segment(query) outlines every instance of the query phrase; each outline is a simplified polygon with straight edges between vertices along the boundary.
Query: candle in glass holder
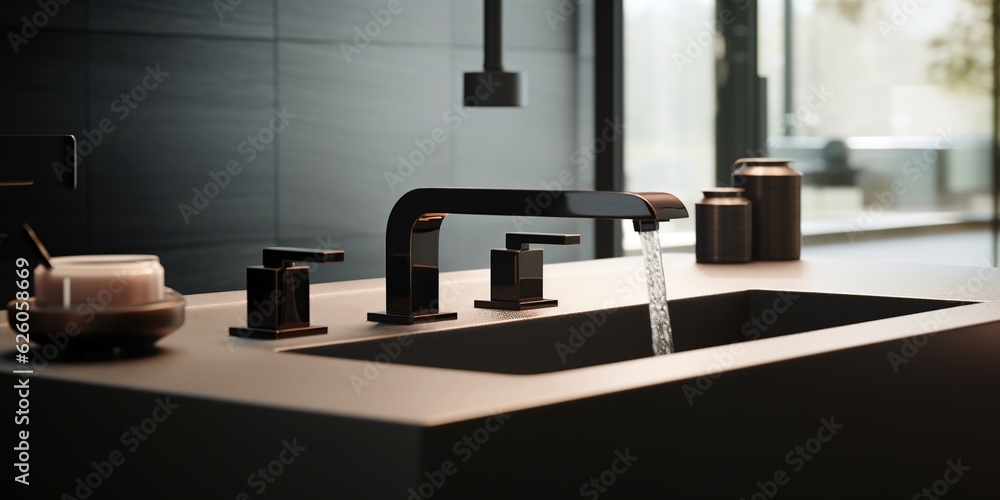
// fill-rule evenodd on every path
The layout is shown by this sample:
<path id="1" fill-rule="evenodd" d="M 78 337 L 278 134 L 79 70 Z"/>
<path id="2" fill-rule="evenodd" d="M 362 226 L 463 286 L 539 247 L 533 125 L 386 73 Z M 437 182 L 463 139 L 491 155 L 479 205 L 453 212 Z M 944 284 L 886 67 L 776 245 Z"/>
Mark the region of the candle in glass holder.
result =
<path id="1" fill-rule="evenodd" d="M 96 306 L 128 306 L 155 303 L 164 300 L 164 269 L 155 255 L 91 255 L 55 257 L 51 259 L 52 269 L 39 265 L 35 270 L 34 279 L 37 303 L 41 305 L 61 305 L 68 308 L 78 304 L 90 304 Z"/>

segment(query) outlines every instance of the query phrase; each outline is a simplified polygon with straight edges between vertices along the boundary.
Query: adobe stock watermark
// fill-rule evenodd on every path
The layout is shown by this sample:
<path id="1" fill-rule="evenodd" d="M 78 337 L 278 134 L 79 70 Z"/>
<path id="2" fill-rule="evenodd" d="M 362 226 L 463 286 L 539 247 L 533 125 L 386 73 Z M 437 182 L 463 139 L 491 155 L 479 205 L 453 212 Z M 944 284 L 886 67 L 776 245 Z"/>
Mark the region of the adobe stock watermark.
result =
<path id="1" fill-rule="evenodd" d="M 624 126 L 620 116 L 616 116 L 613 120 L 609 118 L 605 118 L 604 125 L 599 133 L 587 143 L 580 146 L 575 151 L 570 154 L 569 159 L 571 164 L 576 166 L 578 171 L 587 168 L 596 158 L 598 154 L 602 154 L 607 148 L 611 144 L 617 141 L 623 134 Z"/>
<path id="2" fill-rule="evenodd" d="M 399 358 L 405 347 L 412 345 L 412 338 L 408 335 L 402 335 L 379 342 L 381 352 L 375 355 L 373 361 L 365 361 L 365 365 L 360 374 L 352 374 L 349 378 L 351 384 L 356 394 L 360 396 L 364 388 L 369 386 L 378 379 L 383 371 L 388 368 L 390 364 Z"/>
<path id="3" fill-rule="evenodd" d="M 566 364 L 570 356 L 575 354 L 586 345 L 587 341 L 595 335 L 606 323 L 609 316 L 617 313 L 616 305 L 626 302 L 639 290 L 646 290 L 645 272 L 642 267 L 637 267 L 632 271 L 628 273 L 614 283 L 612 289 L 615 295 L 604 301 L 600 309 L 584 313 L 585 318 L 576 326 L 570 326 L 565 342 L 557 341 L 554 345 L 554 349 L 562 364 Z"/>
<path id="4" fill-rule="evenodd" d="M 939 157 L 938 149 L 949 149 L 956 141 L 956 137 L 953 133 L 951 127 L 946 128 L 939 128 L 932 147 L 914 154 L 900 166 L 901 173 L 905 175 L 905 179 L 895 179 L 891 182 L 889 187 L 873 194 L 875 200 L 870 203 L 859 212 L 853 223 L 844 225 L 844 231 L 849 241 L 853 243 L 856 239 L 874 226 L 875 222 L 905 194 L 907 190 L 921 179 L 937 161 Z"/>
<path id="5" fill-rule="evenodd" d="M 353 29 L 355 35 L 351 44 L 341 42 L 340 47 L 343 55 L 348 63 L 351 63 L 354 56 L 359 55 L 370 45 L 372 41 L 379 37 L 384 31 L 392 23 L 396 16 L 400 14 L 405 10 L 405 6 L 401 0 L 389 0 L 383 9 L 369 11 L 370 20 L 362 27 L 357 25 Z"/>
<path id="6" fill-rule="evenodd" d="M 14 420 L 14 425 L 22 427 L 14 432 L 16 445 L 12 449 L 16 458 L 13 466 L 16 470 L 14 477 L 14 481 L 30 487 L 31 452 L 30 441 L 30 419 L 31 407 L 30 400 L 31 392 L 30 381 L 32 376 L 23 370 L 14 370 L 17 383 L 13 384 L 17 401 Z M 26 373 L 25 378 L 20 378 L 22 373 Z M 27 345 L 27 342 L 18 345 Z"/>
<path id="7" fill-rule="evenodd" d="M 248 476 L 246 482 L 247 486 L 251 488 L 256 495 L 263 495 L 267 489 L 278 477 L 282 475 L 286 468 L 295 462 L 301 454 L 307 447 L 298 445 L 296 437 L 289 442 L 288 440 L 283 440 L 279 451 L 276 458 L 262 466 Z M 247 492 L 241 492 L 236 495 L 237 500 L 249 500 L 253 497 Z"/>
<path id="8" fill-rule="evenodd" d="M 928 500 L 938 500 L 949 492 L 951 487 L 959 482 L 972 468 L 972 466 L 963 465 L 961 457 L 955 459 L 946 461 L 946 467 L 941 479 L 936 480 L 928 487 L 924 487 L 917 493 L 912 496 L 911 500 L 927 499 Z"/>
<path id="9" fill-rule="evenodd" d="M 552 31 L 556 31 L 559 24 L 563 23 L 576 14 L 580 5 L 587 2 L 589 0 L 561 0 L 555 9 L 547 9 L 545 13 L 546 20 L 549 24 Z"/>
<path id="10" fill-rule="evenodd" d="M 822 83 L 818 87 L 814 85 L 810 86 L 804 102 L 799 104 L 791 114 L 786 114 L 783 118 L 782 126 L 792 128 L 796 128 L 803 124 L 809 124 L 814 122 L 818 112 L 835 96 L 834 92 L 828 89 Z"/>
<path id="11" fill-rule="evenodd" d="M 398 185 L 404 184 L 410 177 L 450 139 L 452 133 L 460 128 L 475 111 L 477 107 L 464 108 L 461 103 L 454 103 L 442 112 L 441 119 L 445 122 L 445 127 L 435 127 L 423 138 L 413 140 L 414 147 L 408 153 L 397 155 L 398 164 L 395 171 L 387 170 L 382 174 L 391 192 L 395 193 Z M 494 86 L 491 91 L 496 91 Z"/>
<path id="12" fill-rule="evenodd" d="M 800 103 L 793 112 L 784 114 L 780 127 L 793 130 L 798 128 L 804 124 L 807 125 L 816 121 L 820 111 L 832 98 L 836 96 L 835 92 L 826 88 L 825 84 L 820 84 L 819 86 L 811 85 L 804 102 Z M 766 148 L 748 149 L 747 153 L 749 157 L 764 157 L 768 155 L 768 151 L 774 149 L 777 143 L 777 138 L 769 140 Z"/>
<path id="13" fill-rule="evenodd" d="M 51 166 L 57 178 L 62 182 L 66 174 L 72 175 L 74 170 L 69 165 L 80 164 L 82 160 L 90 155 L 117 129 L 116 119 L 119 124 L 126 120 L 137 109 L 140 104 L 148 99 L 151 93 L 158 88 L 171 73 L 161 70 L 160 64 L 153 65 L 146 65 L 144 74 L 138 83 L 110 103 L 109 110 L 116 120 L 106 115 L 97 122 L 97 126 L 91 129 L 84 129 L 76 137 L 76 149 L 71 145 L 66 145 L 66 155 L 64 161 L 54 161 Z"/>
<path id="14" fill-rule="evenodd" d="M 459 129 L 465 122 L 478 108 L 479 103 L 489 98 L 503 83 L 494 81 L 491 75 L 487 77 L 479 76 L 479 84 L 473 95 L 465 97 L 461 103 L 454 103 L 442 112 L 441 117 L 447 127 L 434 127 L 426 137 L 413 140 L 414 148 L 404 155 L 397 155 L 398 164 L 395 171 L 387 170 L 382 174 L 391 192 L 395 193 L 398 185 L 403 184 L 438 151 L 440 147 L 449 140 L 453 132 Z"/>
<path id="15" fill-rule="evenodd" d="M 845 425 L 836 423 L 835 416 L 827 418 L 821 418 L 819 427 L 814 436 L 807 439 L 803 444 L 797 445 L 784 456 L 784 463 L 792 468 L 790 473 L 783 468 L 779 468 L 770 476 L 761 481 L 756 481 L 756 491 L 749 496 L 741 496 L 739 500 L 768 500 L 776 496 L 781 486 L 787 485 L 790 481 L 792 473 L 799 473 L 823 448 L 827 444 L 840 432 L 844 429 Z"/>
<path id="16" fill-rule="evenodd" d="M 745 348 L 740 342 L 728 344 L 723 352 L 713 352 L 713 360 L 705 369 L 705 373 L 690 383 L 685 383 L 681 389 L 689 405 L 694 406 L 695 398 L 704 395 L 722 375 L 724 371 L 732 367 L 737 359 L 745 353 Z M 766 333 L 780 319 L 780 315 L 788 311 L 800 297 L 800 295 L 784 291 L 778 293 L 771 306 L 761 311 L 760 315 L 755 315 L 741 326 L 741 333 L 745 341 L 755 340 L 759 339 L 762 333 Z"/>
<path id="17" fill-rule="evenodd" d="M 74 309 L 76 318 L 65 322 L 63 330 L 44 332 L 47 338 L 46 342 L 40 342 L 40 346 L 31 350 L 32 354 L 31 365 L 35 374 L 40 373 L 68 347 L 70 341 L 82 332 L 82 327 L 91 323 L 101 311 L 112 304 L 114 297 L 121 293 L 128 287 L 129 283 L 121 274 L 116 274 L 107 280 L 106 285 L 76 305 Z M 41 336 L 43 332 L 35 332 L 35 335 Z"/>
<path id="18" fill-rule="evenodd" d="M 931 319 L 921 320 L 919 324 L 924 334 L 904 339 L 900 343 L 898 349 L 887 353 L 887 360 L 894 374 L 898 374 L 902 366 L 908 363 L 916 357 L 921 349 L 939 332 L 947 328 L 951 320 L 952 312 L 950 308 L 943 308 L 932 312 Z M 1000 269 L 993 266 L 987 258 L 982 257 L 976 275 L 955 287 L 947 293 L 945 298 L 958 300 L 969 296 L 983 289 L 995 280 Z"/>
<path id="19" fill-rule="evenodd" d="M 7 39 L 11 46 L 14 54 L 18 54 L 22 46 L 26 45 L 38 35 L 40 29 L 48 25 L 49 22 L 59 14 L 61 6 L 69 4 L 71 0 L 39 0 L 37 3 L 39 9 L 30 16 L 22 16 L 20 20 L 21 24 L 19 32 L 10 31 L 7 35 Z"/>
<path id="20" fill-rule="evenodd" d="M 186 224 L 190 226 L 192 217 L 199 215 L 204 212 L 217 197 L 231 184 L 232 180 L 243 172 L 244 167 L 237 158 L 227 162 L 224 169 L 217 171 L 210 171 L 208 175 L 209 179 L 201 188 L 192 188 L 193 195 L 190 202 L 182 202 L 177 205 L 180 214 Z M 251 164 L 264 149 L 274 141 L 277 135 L 285 129 L 297 115 L 289 113 L 286 106 L 279 109 L 273 108 L 268 124 L 260 129 L 254 134 L 248 135 L 246 140 L 242 141 L 236 148 L 237 153 L 241 155 L 247 167 Z"/>
<path id="21" fill-rule="evenodd" d="M 685 67 L 692 63 L 706 52 L 713 53 L 716 35 L 724 32 L 725 27 L 735 22 L 736 16 L 732 9 L 725 7 L 720 10 L 717 19 L 710 21 L 706 20 L 703 24 L 703 29 L 693 36 L 687 37 L 683 53 L 675 50 L 672 57 L 675 67 L 679 73 L 683 72 Z M 738 0 L 734 3 L 741 4 L 738 10 L 745 11 L 749 6 L 749 2 L 745 0 Z"/>
<path id="22" fill-rule="evenodd" d="M 245 0 L 212 0 L 212 6 L 215 11 L 220 22 L 224 22 L 226 15 L 235 11 L 237 7 L 241 6 Z"/>
<path id="23" fill-rule="evenodd" d="M 412 344 L 413 340 L 410 335 L 402 335 L 385 339 L 379 343 L 380 352 L 374 356 L 373 360 L 366 360 L 360 372 L 351 374 L 349 380 L 356 394 L 361 396 L 365 388 L 376 382 L 383 372 L 396 362 L 406 348 Z M 441 281 L 439 297 L 434 305 L 435 309 L 442 302 L 452 302 L 457 300 L 465 289 L 464 285 L 456 279 Z"/>
<path id="24" fill-rule="evenodd" d="M 794 111 L 783 116 L 780 124 L 781 128 L 794 130 L 803 125 L 808 125 L 817 121 L 819 116 L 819 111 L 836 96 L 835 92 L 826 88 L 823 83 L 818 86 L 811 85 L 805 101 L 797 106 Z M 747 157 L 767 157 L 769 151 L 775 149 L 778 143 L 778 138 L 768 139 L 766 146 L 754 149 L 749 147 L 746 151 Z"/>
<path id="25" fill-rule="evenodd" d="M 639 460 L 639 457 L 631 455 L 629 448 L 625 448 L 625 451 L 616 450 L 612 461 L 609 468 L 592 477 L 586 482 L 582 484 L 578 491 L 581 497 L 596 500 L 600 498 L 601 494 L 606 493 L 617 481 L 624 474 Z"/>
<path id="26" fill-rule="evenodd" d="M 512 414 L 504 413 L 502 409 L 494 409 L 493 414 L 485 418 L 482 425 L 455 442 L 452 447 L 453 459 L 444 459 L 437 469 L 424 471 L 422 476 L 424 480 L 418 485 L 407 490 L 407 500 L 426 500 L 432 498 L 446 483 L 448 478 L 455 475 L 458 471 L 460 465 L 471 459 L 475 452 L 480 450 L 490 439 L 511 418 Z"/>
<path id="27" fill-rule="evenodd" d="M 128 455 L 136 452 L 157 430 L 171 416 L 180 408 L 179 404 L 171 403 L 169 396 L 162 399 L 156 398 L 154 407 L 150 416 L 142 420 L 122 433 L 120 437 L 120 442 L 124 449 L 114 449 L 107 456 L 106 460 L 92 461 L 90 465 L 92 471 L 75 478 L 75 487 L 72 492 L 64 493 L 60 496 L 60 500 L 85 500 L 90 498 L 104 483 L 110 479 L 115 471 L 124 464 Z"/>
<path id="28" fill-rule="evenodd" d="M 888 41 L 892 35 L 908 22 L 929 0 L 902 0 L 900 3 L 893 5 L 887 21 L 884 17 L 878 21 L 877 26 L 883 39 Z"/>
<path id="29" fill-rule="evenodd" d="M 596 156 L 604 152 L 610 144 L 622 137 L 624 126 L 619 115 L 613 119 L 606 118 L 602 130 L 591 140 L 580 146 L 569 155 L 569 161 L 575 168 L 562 169 L 553 180 L 541 182 L 542 191 L 533 198 L 525 197 L 525 207 L 520 213 L 511 214 L 512 222 L 517 231 L 521 231 L 538 219 L 544 209 L 548 208 L 561 196 L 564 191 L 574 188 L 578 175 L 588 170 Z"/>

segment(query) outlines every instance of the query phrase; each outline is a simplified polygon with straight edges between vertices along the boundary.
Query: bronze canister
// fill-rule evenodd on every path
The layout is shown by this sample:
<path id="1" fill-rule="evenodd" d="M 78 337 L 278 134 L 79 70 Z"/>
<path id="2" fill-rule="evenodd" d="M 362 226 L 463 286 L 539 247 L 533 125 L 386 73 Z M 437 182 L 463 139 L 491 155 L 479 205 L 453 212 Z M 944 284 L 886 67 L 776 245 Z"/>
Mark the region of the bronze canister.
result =
<path id="1" fill-rule="evenodd" d="M 754 260 L 796 260 L 800 258 L 801 242 L 801 190 L 802 174 L 788 166 L 792 160 L 769 158 L 743 158 L 734 162 L 732 177 L 733 187 L 744 188 L 746 197 L 752 202 L 752 255 Z"/>
<path id="2" fill-rule="evenodd" d="M 705 197 L 696 204 L 695 214 L 696 232 L 696 261 L 702 263 L 736 263 L 749 262 L 752 256 L 751 241 L 751 230 L 752 226 L 751 215 L 752 210 L 751 201 L 744 197 L 744 188 L 715 188 L 702 191 Z"/>

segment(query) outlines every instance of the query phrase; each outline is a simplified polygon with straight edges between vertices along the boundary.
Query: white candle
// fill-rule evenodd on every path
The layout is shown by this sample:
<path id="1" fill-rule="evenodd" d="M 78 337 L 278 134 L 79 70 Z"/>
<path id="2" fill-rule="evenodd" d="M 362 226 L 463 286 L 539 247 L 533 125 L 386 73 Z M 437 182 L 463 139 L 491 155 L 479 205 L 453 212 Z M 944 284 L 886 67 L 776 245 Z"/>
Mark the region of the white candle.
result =
<path id="1" fill-rule="evenodd" d="M 37 303 L 44 305 L 61 305 L 68 308 L 78 304 L 90 304 L 96 306 L 121 306 L 147 304 L 163 301 L 164 295 L 164 270 L 156 255 L 93 255 L 55 257 L 51 259 L 53 268 L 49 269 L 39 265 L 35 270 L 34 279 Z"/>

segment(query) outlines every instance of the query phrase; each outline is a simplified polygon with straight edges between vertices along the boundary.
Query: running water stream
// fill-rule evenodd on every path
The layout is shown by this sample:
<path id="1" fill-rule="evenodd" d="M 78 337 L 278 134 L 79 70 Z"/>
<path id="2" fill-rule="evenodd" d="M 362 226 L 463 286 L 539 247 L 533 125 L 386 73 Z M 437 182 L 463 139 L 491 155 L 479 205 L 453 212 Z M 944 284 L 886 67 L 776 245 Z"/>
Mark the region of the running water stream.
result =
<path id="1" fill-rule="evenodd" d="M 669 354 L 674 351 L 672 332 L 666 293 L 666 287 L 662 261 L 660 240 L 658 230 L 639 232 L 642 246 L 649 299 L 649 308 L 653 350 L 655 355 Z"/>

